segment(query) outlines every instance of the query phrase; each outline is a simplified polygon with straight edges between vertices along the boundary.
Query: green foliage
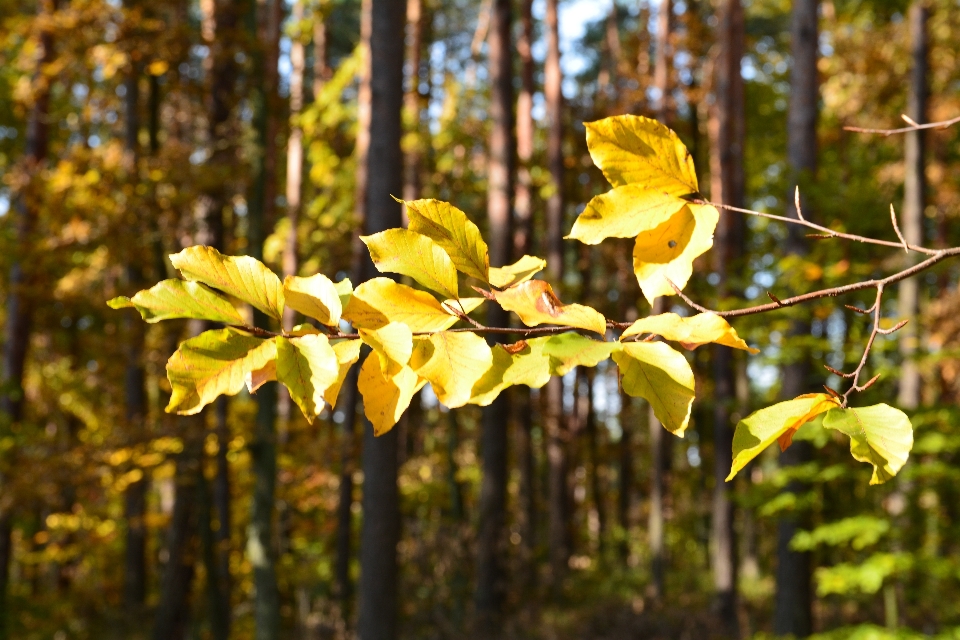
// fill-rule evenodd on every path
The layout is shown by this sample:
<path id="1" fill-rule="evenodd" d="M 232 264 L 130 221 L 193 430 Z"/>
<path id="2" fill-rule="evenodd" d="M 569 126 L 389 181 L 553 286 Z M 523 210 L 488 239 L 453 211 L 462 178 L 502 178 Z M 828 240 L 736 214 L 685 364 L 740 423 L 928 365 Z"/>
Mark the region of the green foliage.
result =
<path id="1" fill-rule="evenodd" d="M 852 549 L 859 550 L 874 544 L 890 530 L 890 524 L 888 520 L 871 516 L 862 515 L 849 517 L 832 523 L 822 525 L 810 531 L 802 531 L 797 533 L 791 542 L 791 548 L 800 551 L 809 551 L 821 544 L 835 546 L 849 544 Z"/>

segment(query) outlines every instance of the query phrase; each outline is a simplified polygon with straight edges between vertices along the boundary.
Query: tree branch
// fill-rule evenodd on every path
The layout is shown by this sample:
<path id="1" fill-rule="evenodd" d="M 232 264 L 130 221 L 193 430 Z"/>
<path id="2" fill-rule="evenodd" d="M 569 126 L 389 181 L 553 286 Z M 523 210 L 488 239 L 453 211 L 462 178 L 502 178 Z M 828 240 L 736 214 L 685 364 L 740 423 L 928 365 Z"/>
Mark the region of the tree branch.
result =
<path id="1" fill-rule="evenodd" d="M 911 126 L 895 129 L 876 129 L 853 127 L 844 127 L 844 130 L 861 133 L 878 134 L 887 136 L 895 134 L 906 133 L 927 129 L 944 129 L 960 122 L 960 115 L 958 117 L 943 121 L 923 124 L 912 123 Z"/>

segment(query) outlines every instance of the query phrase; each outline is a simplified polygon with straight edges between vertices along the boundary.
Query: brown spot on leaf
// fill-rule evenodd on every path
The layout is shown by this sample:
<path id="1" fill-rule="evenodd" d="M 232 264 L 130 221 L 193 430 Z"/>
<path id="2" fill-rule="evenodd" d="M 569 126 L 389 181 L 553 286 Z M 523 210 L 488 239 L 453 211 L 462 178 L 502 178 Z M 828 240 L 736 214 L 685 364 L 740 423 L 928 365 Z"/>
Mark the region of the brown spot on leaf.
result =
<path id="1" fill-rule="evenodd" d="M 556 317 L 560 315 L 563 304 L 555 294 L 551 290 L 546 290 L 536 299 L 535 308 L 539 311 L 547 314 L 552 317 Z"/>

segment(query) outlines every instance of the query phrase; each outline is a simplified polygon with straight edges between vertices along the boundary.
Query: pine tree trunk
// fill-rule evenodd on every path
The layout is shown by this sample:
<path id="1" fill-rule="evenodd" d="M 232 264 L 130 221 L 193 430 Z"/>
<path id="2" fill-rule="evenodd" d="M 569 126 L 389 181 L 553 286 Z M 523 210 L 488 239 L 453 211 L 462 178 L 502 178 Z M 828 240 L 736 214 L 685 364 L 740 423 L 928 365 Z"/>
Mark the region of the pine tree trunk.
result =
<path id="1" fill-rule="evenodd" d="M 219 397 L 215 405 L 216 435 L 218 444 L 215 460 L 216 475 L 213 482 L 212 493 L 213 507 L 217 522 L 217 528 L 214 535 L 216 562 L 216 577 L 219 586 L 216 592 L 221 600 L 211 609 L 222 617 L 211 623 L 224 632 L 224 637 L 229 637 L 232 620 L 232 582 L 230 568 L 232 517 L 229 467 L 227 455 L 229 450 L 230 434 L 228 419 L 229 400 L 225 397 Z"/>
<path id="2" fill-rule="evenodd" d="M 744 207 L 744 177 L 743 152 L 745 141 L 744 85 L 741 73 L 741 62 L 744 50 L 744 17 L 740 0 L 724 0 L 718 10 L 718 35 L 713 62 L 713 101 L 709 113 L 708 131 L 710 139 L 711 194 L 713 201 L 737 207 Z M 714 485 L 711 526 L 711 550 L 715 595 L 715 608 L 726 635 L 735 638 L 739 634 L 737 614 L 737 548 L 734 525 L 734 507 L 731 498 L 731 487 L 725 481 L 731 467 L 733 430 L 730 417 L 737 402 L 735 384 L 736 375 L 733 349 L 723 346 L 714 346 L 713 353 L 714 392 Z M 730 294 L 728 282 L 730 274 L 737 273 L 744 247 L 744 225 L 742 216 L 722 215 L 715 235 L 714 270 L 719 276 L 717 291 L 720 298 Z"/>
<path id="3" fill-rule="evenodd" d="M 671 75 L 672 71 L 673 55 L 672 39 L 673 35 L 673 0 L 661 0 L 658 10 L 656 42 L 656 56 L 654 68 L 654 85 L 657 92 L 657 96 L 654 107 L 657 117 L 662 123 L 669 124 L 672 116 L 672 101 L 671 96 L 672 86 Z"/>
<path id="4" fill-rule="evenodd" d="M 919 337 L 915 320 L 918 312 L 918 292 L 919 278 L 913 277 L 899 283 L 898 318 L 911 320 L 899 333 L 899 346 L 903 360 L 899 377 L 898 405 L 906 409 L 916 409 L 920 403 L 920 375 L 914 358 Z M 919 130 L 905 134 L 905 174 L 903 211 L 901 224 L 905 240 L 911 244 L 921 245 L 923 241 L 923 219 L 926 183 L 925 172 L 925 131 Z M 927 29 L 929 9 L 922 0 L 916 0 L 910 8 L 909 23 L 912 45 L 912 65 L 908 101 L 908 114 L 915 122 L 924 123 L 927 118 L 927 79 L 929 48 Z M 915 253 L 911 261 L 916 262 Z"/>
<path id="5" fill-rule="evenodd" d="M 502 633 L 506 580 L 503 561 L 506 545 L 507 425 L 510 413 L 508 393 L 502 393 L 492 404 L 482 410 L 481 452 L 483 473 L 479 507 L 480 513 L 477 543 L 477 581 L 475 595 L 478 634 L 482 637 L 499 637 Z M 492 123 L 489 145 L 488 168 L 488 207 L 490 262 L 492 266 L 503 266 L 510 262 L 512 243 L 511 222 L 516 150 L 514 136 L 512 54 L 512 10 L 510 0 L 495 0 L 492 5 L 488 35 L 488 54 L 491 89 L 490 118 Z M 492 326 L 507 326 L 509 315 L 496 304 L 488 308 L 487 325 Z"/>
<path id="6" fill-rule="evenodd" d="M 32 329 L 33 305 L 29 290 L 32 278 L 26 267 L 26 254 L 14 255 L 11 265 L 7 293 L 2 369 L 2 386 L 0 390 L 0 412 L 3 418 L 0 435 L 7 436 L 12 425 L 23 419 L 24 400 L 23 377 Z M 35 98 L 27 129 L 24 166 L 29 175 L 39 176 L 47 157 L 48 149 L 49 110 L 50 91 L 49 80 L 39 82 L 41 87 Z M 7 640 L 9 631 L 8 599 L 10 566 L 13 551 L 12 536 L 12 511 L 14 504 L 4 504 L 0 509 L 0 640 Z M 35 242 L 32 237 L 38 214 L 33 203 L 37 200 L 28 193 L 19 195 L 14 211 L 13 224 L 17 247 L 25 250 Z M 53 61 L 55 56 L 53 35 L 50 30 L 44 30 L 40 36 L 36 76 L 40 78 L 43 66 Z M 55 0 L 44 0 L 38 3 L 38 12 L 41 18 L 49 18 L 57 9 Z M 0 488 L 4 489 L 5 479 L 0 476 Z M 23 189 L 31 190 L 36 185 L 28 184 Z"/>
<path id="7" fill-rule="evenodd" d="M 404 167 L 403 199 L 410 201 L 420 198 L 421 184 L 421 102 L 419 89 L 423 44 L 423 24 L 424 16 L 422 0 L 407 0 L 407 27 L 409 43 L 407 48 L 408 86 L 405 95 L 405 118 L 415 138 L 415 143 L 405 156 Z"/>
<path id="8" fill-rule="evenodd" d="M 403 158 L 400 143 L 402 133 L 404 30 L 407 3 L 403 0 L 374 0 L 371 5 L 369 60 L 370 114 L 364 231 L 369 234 L 401 226 L 401 206 L 390 196 L 402 192 Z M 398 464 L 397 429 L 374 438 L 372 426 L 364 419 L 363 469 L 364 473 L 361 548 L 359 634 L 360 640 L 391 640 L 397 637 L 398 589 L 397 545 L 400 537 L 400 518 L 397 482 Z M 374 269 L 367 258 L 365 273 L 372 274 Z"/>
<path id="9" fill-rule="evenodd" d="M 517 46 L 521 69 L 520 77 L 521 83 L 517 103 L 517 121 L 516 126 L 518 163 L 515 205 L 516 224 L 514 230 L 514 255 L 520 257 L 531 252 L 533 227 L 532 188 L 530 166 L 534 145 L 533 96 L 535 92 L 534 74 L 535 68 L 532 53 L 533 31 L 532 0 L 521 0 L 521 31 Z"/>
<path id="10" fill-rule="evenodd" d="M 801 203 L 806 219 L 814 217 L 803 187 L 812 183 L 817 169 L 817 132 L 819 85 L 817 68 L 818 46 L 818 0 L 794 0 L 791 27 L 793 65 L 788 113 L 788 161 L 792 184 L 800 184 Z M 774 628 L 776 634 L 804 637 L 812 633 L 811 554 L 790 549 L 790 542 L 802 523 L 796 517 L 783 517 L 778 523 L 777 565 Z M 810 362 L 808 353 L 802 352 L 795 361 L 783 367 L 781 397 L 787 400 L 809 391 Z M 812 451 L 808 442 L 797 442 L 780 455 L 780 464 L 785 467 L 800 464 L 810 459 Z M 807 254 L 807 243 L 802 227 L 791 225 L 786 245 L 788 254 L 803 255 Z M 799 320 L 792 323 L 787 339 L 796 339 L 809 334 L 809 322 Z M 787 491 L 800 491 L 804 488 L 796 481 L 786 487 Z M 793 202 L 792 189 L 785 201 Z"/>

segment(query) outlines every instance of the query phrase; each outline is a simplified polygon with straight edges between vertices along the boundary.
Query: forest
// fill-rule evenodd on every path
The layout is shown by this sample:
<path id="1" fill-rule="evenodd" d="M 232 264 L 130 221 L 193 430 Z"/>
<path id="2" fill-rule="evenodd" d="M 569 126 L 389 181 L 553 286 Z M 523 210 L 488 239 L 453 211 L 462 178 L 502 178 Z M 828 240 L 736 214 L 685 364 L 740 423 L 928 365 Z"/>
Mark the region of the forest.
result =
<path id="1" fill-rule="evenodd" d="M 945 0 L 0 0 L 0 640 L 766 639 L 875 640 L 960 637 L 960 242 L 960 3 Z"/>

